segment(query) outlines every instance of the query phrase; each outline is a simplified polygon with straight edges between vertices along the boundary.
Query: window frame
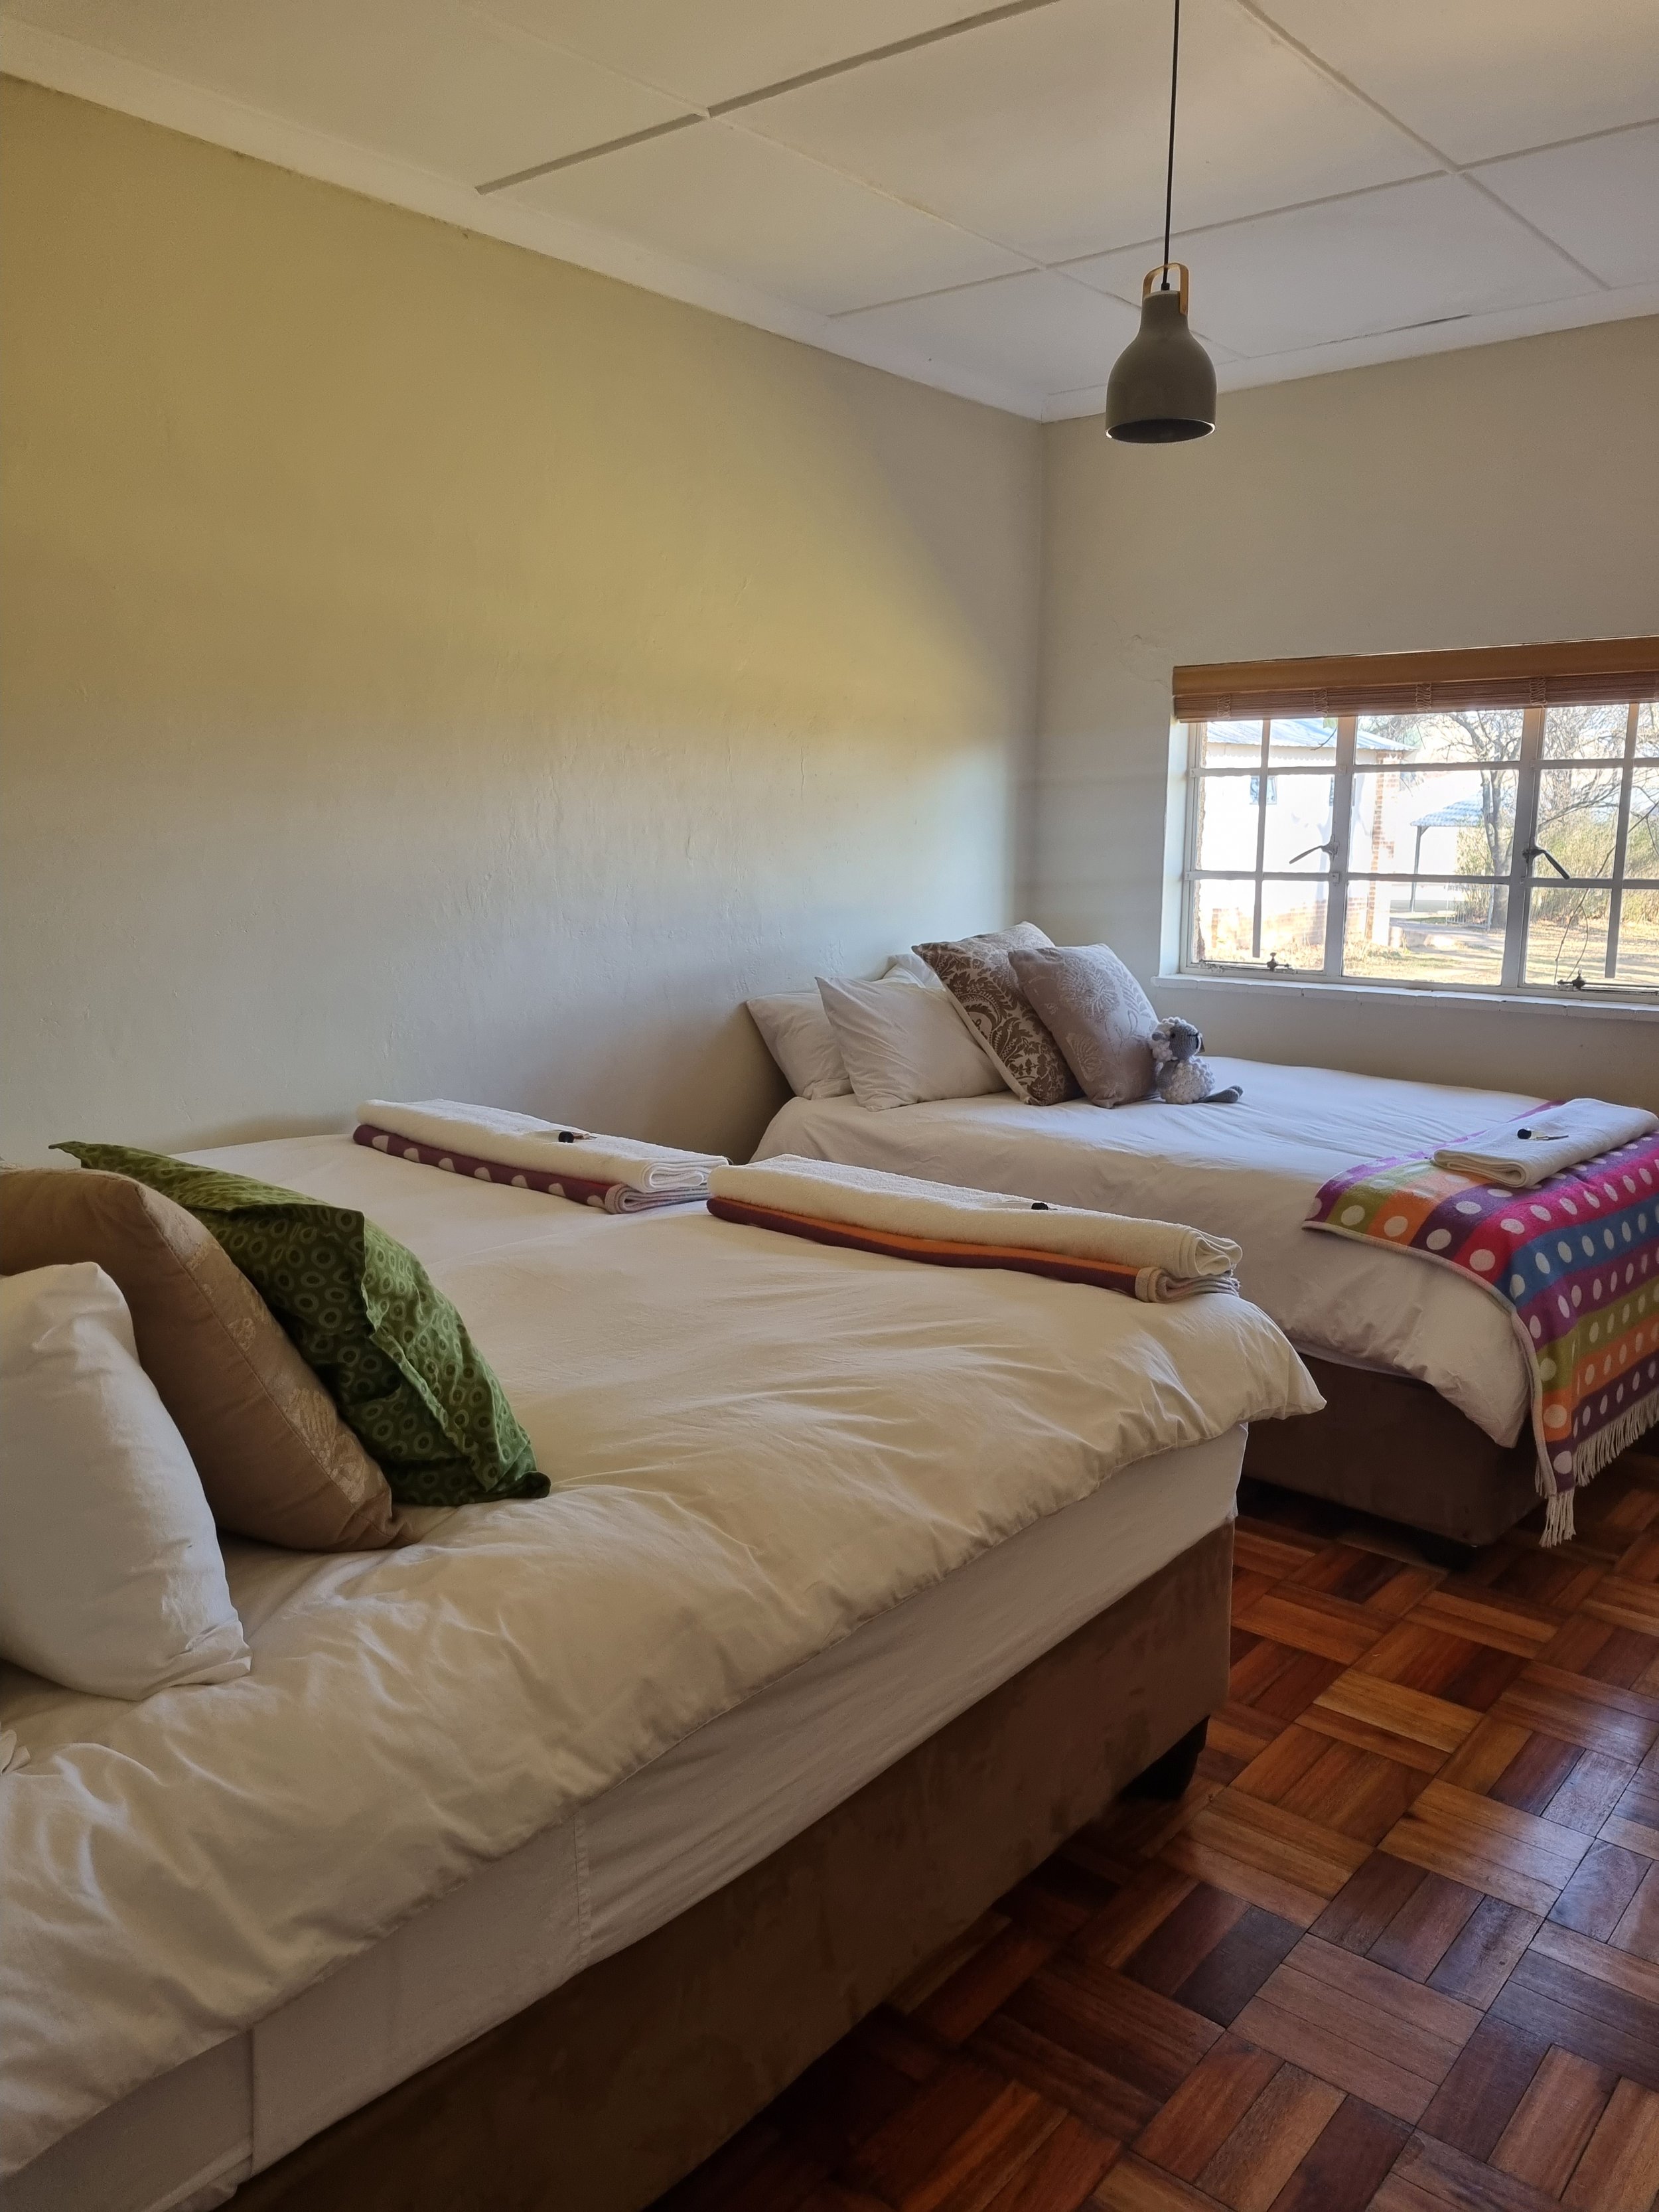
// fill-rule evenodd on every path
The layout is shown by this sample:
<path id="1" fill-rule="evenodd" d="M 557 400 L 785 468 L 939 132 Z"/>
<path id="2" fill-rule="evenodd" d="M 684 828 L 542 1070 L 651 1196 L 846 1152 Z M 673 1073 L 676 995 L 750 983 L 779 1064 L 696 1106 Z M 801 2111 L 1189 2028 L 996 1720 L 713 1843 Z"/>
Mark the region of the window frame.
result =
<path id="1" fill-rule="evenodd" d="M 1272 761 L 1273 723 L 1308 719 L 1313 702 L 1259 712 L 1252 697 L 1245 712 L 1185 713 L 1178 725 L 1186 739 L 1185 809 L 1180 908 L 1179 974 L 1203 980 L 1284 978 L 1300 984 L 1461 996 L 1522 997 L 1553 1004 L 1563 999 L 1645 1007 L 1659 1005 L 1659 986 L 1622 981 L 1615 976 L 1624 902 L 1628 890 L 1659 890 L 1659 875 L 1632 878 L 1626 874 L 1633 782 L 1644 757 L 1638 752 L 1639 714 L 1652 690 L 1633 682 L 1629 696 L 1597 702 L 1626 707 L 1613 850 L 1605 878 L 1568 875 L 1537 841 L 1543 777 L 1552 770 L 1613 767 L 1612 756 L 1550 757 L 1545 752 L 1546 720 L 1552 703 L 1536 684 L 1530 702 L 1491 702 L 1520 708 L 1521 742 L 1513 766 L 1516 795 L 1506 872 L 1457 876 L 1458 884 L 1504 888 L 1506 906 L 1500 973 L 1496 981 L 1363 975 L 1344 971 L 1351 884 L 1354 882 L 1412 884 L 1447 880 L 1422 872 L 1356 870 L 1351 866 L 1354 777 L 1371 771 L 1356 765 L 1359 723 L 1377 710 L 1356 706 L 1320 714 L 1337 725 L 1334 752 L 1306 766 Z M 1528 980 L 1526 965 L 1537 889 L 1553 887 L 1559 877 L 1561 889 L 1605 892 L 1608 900 L 1606 945 L 1599 975 Z M 1327 869 L 1300 872 L 1264 866 L 1272 778 L 1326 778 L 1332 781 L 1331 836 L 1320 848 L 1329 858 Z M 1249 778 L 1258 787 L 1255 866 L 1251 869 L 1200 869 L 1197 862 L 1204 782 L 1228 776 Z M 1266 885 L 1283 882 L 1327 885 L 1323 958 L 1317 967 L 1261 956 Z M 1253 883 L 1255 888 L 1250 959 L 1198 959 L 1194 954 L 1199 889 L 1206 882 Z M 1260 720 L 1261 736 L 1257 764 L 1206 765 L 1206 736 L 1212 720 L 1237 726 Z M 1473 763 L 1424 763 L 1419 775 L 1464 773 Z"/>

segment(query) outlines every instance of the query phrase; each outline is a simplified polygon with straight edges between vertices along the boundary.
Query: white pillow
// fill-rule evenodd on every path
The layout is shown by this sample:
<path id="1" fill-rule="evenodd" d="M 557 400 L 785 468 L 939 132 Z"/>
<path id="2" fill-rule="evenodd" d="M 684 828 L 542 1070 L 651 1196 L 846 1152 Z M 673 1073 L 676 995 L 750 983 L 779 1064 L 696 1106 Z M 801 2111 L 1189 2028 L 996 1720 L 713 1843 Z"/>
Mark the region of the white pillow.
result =
<path id="1" fill-rule="evenodd" d="M 872 982 L 817 979 L 822 1005 L 842 1054 L 854 1095 L 862 1107 L 878 1111 L 929 1100 L 982 1095 L 1005 1089 L 1003 1079 L 961 1018 L 948 991 L 924 988 L 902 975 Z"/>
<path id="2" fill-rule="evenodd" d="M 118 1285 L 95 1263 L 54 1266 L 0 1278 L 0 1382 L 6 1416 L 0 1435 L 0 1656 L 76 1690 L 131 1699 L 173 1685 L 220 1683 L 248 1672 L 252 1660 L 229 1593 L 211 1512 L 184 1441 L 137 1357 L 130 1314 Z"/>
<path id="3" fill-rule="evenodd" d="M 745 1002 L 768 1049 L 797 1097 L 817 1099 L 849 1093 L 852 1088 L 836 1040 L 816 990 L 752 998 Z"/>
<path id="4" fill-rule="evenodd" d="M 853 1091 L 841 1051 L 816 989 L 750 999 L 746 1003 L 768 1049 L 796 1096 L 810 1100 L 848 1094 Z M 939 988 L 937 978 L 914 953 L 895 955 L 886 972 L 889 978 L 903 977 Z"/>

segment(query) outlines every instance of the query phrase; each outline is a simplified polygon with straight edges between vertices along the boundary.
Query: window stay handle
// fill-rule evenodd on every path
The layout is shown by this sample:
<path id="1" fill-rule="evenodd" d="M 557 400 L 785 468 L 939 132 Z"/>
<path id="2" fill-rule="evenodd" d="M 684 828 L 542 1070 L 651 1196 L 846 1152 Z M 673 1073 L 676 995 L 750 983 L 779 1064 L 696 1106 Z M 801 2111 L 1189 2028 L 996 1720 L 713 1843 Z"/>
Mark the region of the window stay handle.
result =
<path id="1" fill-rule="evenodd" d="M 1285 865 L 1289 866 L 1293 866 L 1316 851 L 1322 851 L 1334 859 L 1337 850 L 1337 841 L 1334 838 L 1311 846 L 1291 858 Z"/>
<path id="2" fill-rule="evenodd" d="M 1571 872 L 1541 844 L 1534 842 L 1523 848 L 1522 858 L 1530 865 L 1541 856 L 1563 880 L 1571 881 Z"/>

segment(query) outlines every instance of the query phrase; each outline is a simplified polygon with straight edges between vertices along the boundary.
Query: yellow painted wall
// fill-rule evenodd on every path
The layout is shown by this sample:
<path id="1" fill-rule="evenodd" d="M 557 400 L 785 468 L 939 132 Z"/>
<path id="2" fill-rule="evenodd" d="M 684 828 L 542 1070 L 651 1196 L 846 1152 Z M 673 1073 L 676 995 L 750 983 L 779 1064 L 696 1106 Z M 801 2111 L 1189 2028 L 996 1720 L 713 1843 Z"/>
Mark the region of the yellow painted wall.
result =
<path id="1" fill-rule="evenodd" d="M 750 992 L 808 985 L 814 969 L 872 971 L 914 937 L 994 925 L 1010 914 L 1018 794 L 1034 714 L 1041 463 L 1035 426 L 28 85 L 0 92 L 0 706 L 4 737 L 4 1151 L 18 1158 L 67 1133 L 177 1146 L 338 1123 L 362 1095 L 453 1095 L 743 1152 L 779 1092 L 739 1002 Z"/>

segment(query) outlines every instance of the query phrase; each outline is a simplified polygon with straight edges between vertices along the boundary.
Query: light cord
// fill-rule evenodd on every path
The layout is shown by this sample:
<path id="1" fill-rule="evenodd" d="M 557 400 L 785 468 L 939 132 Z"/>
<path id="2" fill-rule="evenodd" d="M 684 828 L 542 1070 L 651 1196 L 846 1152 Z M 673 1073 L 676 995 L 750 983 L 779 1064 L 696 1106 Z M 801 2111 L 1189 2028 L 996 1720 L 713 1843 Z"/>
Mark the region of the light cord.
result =
<path id="1" fill-rule="evenodd" d="M 1160 290 L 1170 289 L 1169 276 L 1176 129 L 1180 35 L 1181 0 L 1174 0 L 1174 26 L 1168 155 L 1166 174 L 1166 203 Z"/>

